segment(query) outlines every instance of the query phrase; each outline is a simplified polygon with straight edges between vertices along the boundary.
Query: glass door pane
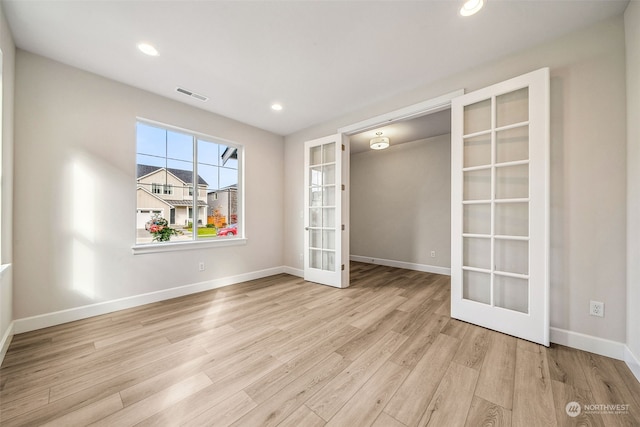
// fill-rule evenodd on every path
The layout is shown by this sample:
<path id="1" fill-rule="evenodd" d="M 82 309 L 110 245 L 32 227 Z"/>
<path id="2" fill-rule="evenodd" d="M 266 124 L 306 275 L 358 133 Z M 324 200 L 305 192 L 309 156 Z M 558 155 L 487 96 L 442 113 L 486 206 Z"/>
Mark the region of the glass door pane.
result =
<path id="1" fill-rule="evenodd" d="M 487 133 L 479 136 L 465 138 L 464 143 L 464 168 L 479 166 L 491 165 L 491 135 Z"/>
<path id="2" fill-rule="evenodd" d="M 495 213 L 494 217 L 495 225 L 495 234 L 505 236 L 529 236 L 529 202 L 510 202 L 508 203 L 497 203 L 495 206 Z"/>
<path id="3" fill-rule="evenodd" d="M 308 214 L 309 224 L 307 228 L 308 236 L 310 268 L 326 271 L 336 271 L 335 253 L 336 249 L 336 199 L 338 190 L 336 185 L 338 181 L 336 163 L 336 142 L 332 142 L 310 147 L 308 173 L 309 210 Z"/>
<path id="4" fill-rule="evenodd" d="M 496 159 L 497 163 L 501 163 L 528 160 L 529 156 L 529 146 L 528 141 L 529 127 L 527 125 L 496 132 Z"/>
<path id="5" fill-rule="evenodd" d="M 467 135 L 488 130 L 491 128 L 491 99 L 487 99 L 464 107 L 464 134 Z"/>
<path id="6" fill-rule="evenodd" d="M 452 204 L 451 317 L 492 329 L 545 345 L 549 344 L 549 102 L 550 86 L 549 69 L 542 69 L 459 96 L 452 101 Z"/>
<path id="7" fill-rule="evenodd" d="M 464 132 L 462 142 L 462 230 L 463 234 L 461 252 L 463 273 L 462 278 L 463 298 L 491 306 L 527 313 L 528 306 L 529 242 L 529 152 L 528 87 L 470 104 L 464 107 Z"/>
<path id="8" fill-rule="evenodd" d="M 472 267 L 482 269 L 490 270 L 491 266 L 491 240 L 488 238 L 469 238 L 465 237 L 463 240 L 463 267 Z"/>
<path id="9" fill-rule="evenodd" d="M 494 289 L 494 302 L 495 306 L 523 313 L 528 313 L 529 297 L 529 283 L 527 279 L 525 279 L 496 275 L 495 274 L 493 287 Z"/>
<path id="10" fill-rule="evenodd" d="M 491 207 L 490 203 L 483 203 L 479 204 L 468 204 L 463 206 L 463 234 L 478 234 L 489 235 L 491 232 Z"/>
<path id="11" fill-rule="evenodd" d="M 521 240 L 499 239 L 495 239 L 495 254 L 494 259 L 496 271 L 511 273 L 516 274 L 527 275 L 529 271 L 528 261 L 529 257 L 528 240 Z"/>
<path id="12" fill-rule="evenodd" d="M 481 170 L 465 171 L 463 177 L 464 183 L 463 196 L 465 201 L 476 200 L 489 200 L 491 197 L 491 169 L 483 169 Z"/>
<path id="13" fill-rule="evenodd" d="M 502 127 L 517 123 L 527 122 L 529 119 L 529 88 L 527 87 L 521 89 L 503 94 L 496 97 L 496 127 Z"/>
<path id="14" fill-rule="evenodd" d="M 463 298 L 469 300 L 486 304 L 491 304 L 491 274 L 472 271 L 463 271 Z"/>
<path id="15" fill-rule="evenodd" d="M 528 198 L 529 192 L 529 169 L 527 164 L 520 165 L 501 167 L 496 167 L 496 189 L 495 193 L 497 199 L 511 199 Z"/>

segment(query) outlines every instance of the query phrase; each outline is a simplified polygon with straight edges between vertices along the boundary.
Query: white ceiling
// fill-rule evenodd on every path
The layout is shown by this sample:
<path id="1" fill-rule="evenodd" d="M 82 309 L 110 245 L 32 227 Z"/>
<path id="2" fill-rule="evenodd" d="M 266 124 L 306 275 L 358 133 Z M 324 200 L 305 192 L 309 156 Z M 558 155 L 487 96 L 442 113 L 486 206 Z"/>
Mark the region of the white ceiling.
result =
<path id="1" fill-rule="evenodd" d="M 441 111 L 404 121 L 400 121 L 389 125 L 374 128 L 370 130 L 354 135 L 350 136 L 350 152 L 353 154 L 370 150 L 370 140 L 375 137 L 377 132 L 382 132 L 382 136 L 388 137 L 392 146 L 445 134 L 450 133 L 451 129 L 451 109 Z"/>
<path id="2" fill-rule="evenodd" d="M 18 47 L 59 61 L 283 135 L 329 120 L 460 71 L 556 37 L 605 18 L 622 14 L 629 0 L 540 0 L 536 1 L 490 0 L 479 14 L 469 18 L 461 18 L 457 12 L 462 3 L 457 0 L 403 1 L 272 1 L 28 0 L 3 0 L 5 12 Z M 150 42 L 161 52 L 159 57 L 144 56 L 135 47 L 140 40 Z M 205 103 L 175 92 L 177 85 L 209 97 Z M 273 112 L 269 106 L 276 101 L 284 105 L 284 111 Z"/>

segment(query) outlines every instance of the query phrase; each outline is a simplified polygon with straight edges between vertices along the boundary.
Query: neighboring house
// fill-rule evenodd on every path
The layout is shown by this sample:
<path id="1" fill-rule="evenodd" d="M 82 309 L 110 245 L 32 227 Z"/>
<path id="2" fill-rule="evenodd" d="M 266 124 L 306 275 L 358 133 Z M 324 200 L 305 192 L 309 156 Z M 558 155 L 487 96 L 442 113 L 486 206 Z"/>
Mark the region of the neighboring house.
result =
<path id="1" fill-rule="evenodd" d="M 228 187 L 223 188 L 216 191 L 212 191 L 207 194 L 207 201 L 208 207 L 209 223 L 215 223 L 212 218 L 218 215 L 223 217 L 226 225 L 237 223 L 238 196 L 237 191 L 237 185 L 233 185 Z"/>
<path id="2" fill-rule="evenodd" d="M 192 171 L 137 164 L 137 229 L 144 229 L 146 224 L 156 213 L 165 218 L 173 225 L 186 225 L 193 220 L 193 184 Z M 207 183 L 202 177 L 198 176 L 198 202 L 198 224 L 206 223 L 207 207 Z"/>

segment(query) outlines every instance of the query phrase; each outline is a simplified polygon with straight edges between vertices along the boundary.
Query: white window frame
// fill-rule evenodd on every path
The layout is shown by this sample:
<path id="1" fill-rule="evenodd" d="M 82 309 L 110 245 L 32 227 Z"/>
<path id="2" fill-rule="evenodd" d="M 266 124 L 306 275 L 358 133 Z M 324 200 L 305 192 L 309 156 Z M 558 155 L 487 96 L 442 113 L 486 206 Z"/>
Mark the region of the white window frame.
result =
<path id="1" fill-rule="evenodd" d="M 238 234 L 231 238 L 224 238 L 207 240 L 174 241 L 158 243 L 149 243 L 137 244 L 135 234 L 132 249 L 134 255 L 164 252 L 199 249 L 201 248 L 246 245 L 247 241 L 245 230 L 244 193 L 244 163 L 245 154 L 244 145 L 236 142 L 213 136 L 196 131 L 178 127 L 140 117 L 136 117 L 136 123 L 142 123 L 147 125 L 161 128 L 166 130 L 179 132 L 188 134 L 196 138 L 202 139 L 237 149 L 238 155 L 238 205 L 237 209 L 238 221 Z M 197 157 L 196 150 L 194 150 L 194 168 L 197 169 Z M 134 157 L 134 169 L 137 163 Z M 200 193 L 199 187 L 196 193 Z M 136 193 L 133 192 L 134 198 Z"/>

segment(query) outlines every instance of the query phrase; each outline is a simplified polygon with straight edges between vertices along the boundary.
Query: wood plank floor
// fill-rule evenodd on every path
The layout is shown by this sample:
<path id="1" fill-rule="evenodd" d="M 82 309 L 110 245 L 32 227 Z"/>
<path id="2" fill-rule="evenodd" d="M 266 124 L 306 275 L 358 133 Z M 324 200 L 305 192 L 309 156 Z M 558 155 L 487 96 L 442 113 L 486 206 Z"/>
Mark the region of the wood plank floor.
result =
<path id="1" fill-rule="evenodd" d="M 547 348 L 449 318 L 449 277 L 359 263 L 351 263 L 352 287 L 343 290 L 312 284 L 284 274 L 15 336 L 0 370 L 0 425 L 5 426 L 135 426 L 345 426 L 349 427 L 464 426 L 640 426 L 640 386 L 623 362 L 555 345 Z M 569 417 L 564 407 L 574 400 L 585 408 L 577 417 Z M 591 405 L 629 405 L 616 413 Z"/>

